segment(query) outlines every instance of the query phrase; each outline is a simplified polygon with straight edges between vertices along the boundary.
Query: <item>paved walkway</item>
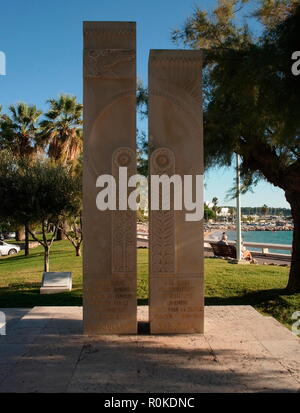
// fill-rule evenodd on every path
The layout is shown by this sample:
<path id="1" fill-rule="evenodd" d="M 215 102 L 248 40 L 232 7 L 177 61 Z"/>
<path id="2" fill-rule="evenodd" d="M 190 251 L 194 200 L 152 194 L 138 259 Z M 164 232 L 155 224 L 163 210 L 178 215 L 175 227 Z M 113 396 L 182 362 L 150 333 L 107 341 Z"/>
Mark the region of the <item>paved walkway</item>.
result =
<path id="1" fill-rule="evenodd" d="M 82 307 L 37 307 L 31 310 L 17 309 L 4 309 L 8 322 L 6 336 L 0 336 L 0 392 L 178 392 L 300 392 L 300 339 L 272 318 L 262 316 L 250 306 L 206 307 L 206 330 L 205 335 L 150 336 L 152 335 L 87 337 L 81 335 L 82 323 Z M 139 320 L 144 323 L 147 319 L 148 307 L 138 307 Z"/>

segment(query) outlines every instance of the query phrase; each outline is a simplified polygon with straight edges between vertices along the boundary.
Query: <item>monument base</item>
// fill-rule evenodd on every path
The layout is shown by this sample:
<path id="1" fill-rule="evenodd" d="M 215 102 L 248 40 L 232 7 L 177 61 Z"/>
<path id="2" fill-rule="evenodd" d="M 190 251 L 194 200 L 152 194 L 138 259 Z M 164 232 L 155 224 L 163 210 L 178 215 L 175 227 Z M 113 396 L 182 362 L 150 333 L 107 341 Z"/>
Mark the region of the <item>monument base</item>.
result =
<path id="1" fill-rule="evenodd" d="M 123 334 L 137 334 L 136 285 L 136 279 L 135 274 L 127 274 L 113 274 L 112 276 L 104 278 L 95 277 L 86 281 L 86 294 L 84 298 L 91 305 L 84 307 L 84 333 L 88 335 Z"/>
<path id="2" fill-rule="evenodd" d="M 168 275 L 162 276 L 152 276 L 150 284 L 150 303 L 149 310 L 150 330 L 151 334 L 202 334 L 204 331 L 204 306 L 203 283 L 203 278 L 198 275 L 191 275 L 185 274 L 181 276 L 172 276 Z"/>

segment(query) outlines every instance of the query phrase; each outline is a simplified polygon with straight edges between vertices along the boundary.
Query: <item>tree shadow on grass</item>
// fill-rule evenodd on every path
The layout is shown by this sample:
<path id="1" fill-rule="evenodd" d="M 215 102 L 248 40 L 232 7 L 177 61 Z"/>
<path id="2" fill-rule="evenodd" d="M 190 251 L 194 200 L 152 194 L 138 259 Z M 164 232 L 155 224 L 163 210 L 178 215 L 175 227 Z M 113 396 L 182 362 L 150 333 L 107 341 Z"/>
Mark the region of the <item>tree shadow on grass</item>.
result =
<path id="1" fill-rule="evenodd" d="M 269 289 L 267 290 L 263 290 L 248 292 L 244 294 L 239 296 L 223 297 L 216 296 L 210 297 L 205 297 L 205 306 L 216 306 L 220 305 L 224 306 L 228 305 L 249 305 L 254 306 L 263 304 L 267 302 L 273 301 L 280 302 L 285 305 L 288 306 L 287 302 L 281 297 L 287 294 L 286 290 L 282 289 Z M 137 300 L 137 304 L 140 306 L 144 306 L 149 305 L 149 298 L 142 298 Z"/>
<path id="2" fill-rule="evenodd" d="M 71 293 L 65 293 L 46 295 L 40 295 L 40 283 L 24 283 L 22 284 L 12 284 L 8 287 L 0 288 L 0 308 L 32 308 L 36 306 L 82 306 L 82 291 L 78 289 L 74 289 Z"/>
<path id="3" fill-rule="evenodd" d="M 11 290 L 31 289 L 39 289 L 41 284 L 37 282 L 25 282 L 21 283 L 10 283 L 7 288 Z"/>
<path id="4" fill-rule="evenodd" d="M 30 255 L 26 256 L 22 253 L 16 255 L 10 256 L 5 256 L 1 257 L 0 262 L 0 266 L 9 263 L 7 262 L 12 263 L 16 262 L 29 260 L 33 258 L 37 258 L 44 257 L 44 252 L 42 251 L 38 251 L 34 252 L 31 252 Z M 51 257 L 59 255 L 60 258 L 68 257 L 72 254 L 76 259 L 75 255 L 75 252 L 69 251 L 61 252 L 63 251 L 55 250 L 51 250 L 50 253 L 50 263 L 51 261 Z"/>
<path id="5" fill-rule="evenodd" d="M 273 301 L 279 302 L 286 303 L 284 299 L 282 299 L 281 295 L 286 295 L 286 291 L 283 289 L 270 289 L 266 290 L 261 290 L 249 292 L 239 296 L 225 297 L 205 297 L 205 305 L 209 306 L 216 305 L 249 305 L 254 306 L 261 305 L 268 302 Z"/>
<path id="6" fill-rule="evenodd" d="M 8 262 L 11 263 L 27 260 L 38 257 L 42 257 L 44 255 L 43 252 L 34 252 L 36 253 L 32 253 L 28 256 L 25 256 L 25 255 L 21 253 L 21 254 L 10 256 L 3 256 L 0 260 L 0 266 L 3 265 L 7 264 Z"/>

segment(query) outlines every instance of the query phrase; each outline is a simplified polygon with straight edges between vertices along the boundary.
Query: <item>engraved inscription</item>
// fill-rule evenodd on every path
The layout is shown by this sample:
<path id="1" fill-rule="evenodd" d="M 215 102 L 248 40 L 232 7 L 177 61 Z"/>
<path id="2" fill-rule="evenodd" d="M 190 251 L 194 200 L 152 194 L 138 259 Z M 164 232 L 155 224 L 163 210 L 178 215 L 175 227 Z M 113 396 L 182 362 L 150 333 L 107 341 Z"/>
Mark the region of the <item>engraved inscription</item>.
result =
<path id="1" fill-rule="evenodd" d="M 155 323 L 155 329 L 162 331 L 168 330 L 169 332 L 188 331 L 197 331 L 203 317 L 202 277 L 194 277 L 189 279 L 179 278 L 156 278 L 151 290 L 151 296 L 153 299 L 151 310 L 151 321 Z"/>
<path id="2" fill-rule="evenodd" d="M 133 277 L 128 274 L 128 278 L 104 279 L 99 280 L 97 284 L 89 294 L 88 296 L 89 302 L 95 310 L 91 315 L 91 320 L 98 320 L 107 324 L 108 322 L 113 323 L 118 322 L 120 323 L 124 321 L 126 323 L 130 314 L 132 318 L 135 318 L 135 312 L 131 312 L 135 307 L 135 293 L 134 291 L 135 285 Z"/>

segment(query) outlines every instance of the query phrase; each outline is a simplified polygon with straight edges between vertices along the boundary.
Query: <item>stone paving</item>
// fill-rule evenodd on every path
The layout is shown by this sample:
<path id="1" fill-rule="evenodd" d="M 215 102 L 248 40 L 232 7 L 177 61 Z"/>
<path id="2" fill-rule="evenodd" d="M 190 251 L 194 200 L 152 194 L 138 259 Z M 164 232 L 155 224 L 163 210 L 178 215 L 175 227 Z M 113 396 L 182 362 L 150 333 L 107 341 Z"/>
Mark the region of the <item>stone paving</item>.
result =
<path id="1" fill-rule="evenodd" d="M 2 309 L 7 315 L 7 336 L 0 336 L 0 392 L 151 392 L 300 392 L 300 340 L 273 318 L 263 316 L 249 306 L 206 306 L 205 319 L 205 335 L 158 335 L 140 334 L 136 336 L 111 336 L 89 337 L 82 335 L 82 307 L 36 307 L 32 309 Z M 148 307 L 138 307 L 138 315 L 140 323 L 147 323 Z"/>

